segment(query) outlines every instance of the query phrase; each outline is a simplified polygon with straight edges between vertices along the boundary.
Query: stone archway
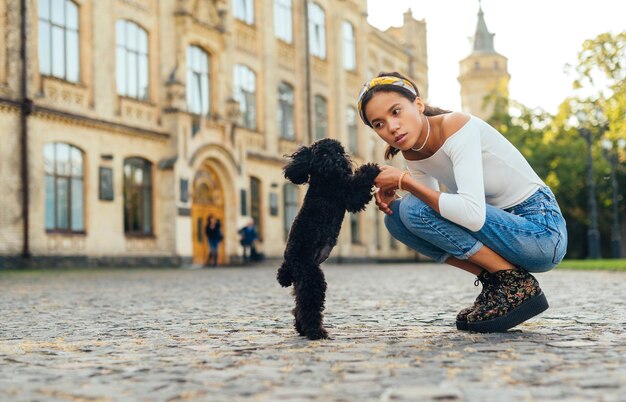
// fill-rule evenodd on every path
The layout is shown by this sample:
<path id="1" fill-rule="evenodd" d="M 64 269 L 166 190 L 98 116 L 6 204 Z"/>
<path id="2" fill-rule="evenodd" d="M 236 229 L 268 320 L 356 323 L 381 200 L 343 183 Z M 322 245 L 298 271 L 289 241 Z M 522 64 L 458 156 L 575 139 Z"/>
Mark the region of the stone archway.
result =
<path id="1" fill-rule="evenodd" d="M 204 230 L 210 214 L 221 221 L 222 234 L 224 239 L 228 238 L 227 231 L 227 227 L 225 219 L 224 194 L 224 186 L 215 170 L 205 161 L 200 167 L 196 173 L 192 185 L 192 206 L 191 210 L 192 228 L 193 260 L 193 264 L 206 264 L 208 253 L 208 242 Z M 227 262 L 225 241 L 221 241 L 219 248 L 219 255 L 218 264 L 223 264 Z"/>

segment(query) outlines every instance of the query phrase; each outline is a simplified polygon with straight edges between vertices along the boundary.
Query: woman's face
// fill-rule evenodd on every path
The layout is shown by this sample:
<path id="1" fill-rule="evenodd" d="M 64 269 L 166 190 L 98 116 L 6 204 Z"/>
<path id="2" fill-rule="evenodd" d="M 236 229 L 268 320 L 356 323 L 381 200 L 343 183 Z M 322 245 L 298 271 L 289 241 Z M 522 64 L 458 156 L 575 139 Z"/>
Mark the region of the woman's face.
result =
<path id="1" fill-rule="evenodd" d="M 413 102 L 396 92 L 376 92 L 366 105 L 365 114 L 377 134 L 388 144 L 403 151 L 406 151 L 415 146 L 423 127 L 423 122 L 420 115 L 424 108 L 423 103 L 419 97 Z"/>

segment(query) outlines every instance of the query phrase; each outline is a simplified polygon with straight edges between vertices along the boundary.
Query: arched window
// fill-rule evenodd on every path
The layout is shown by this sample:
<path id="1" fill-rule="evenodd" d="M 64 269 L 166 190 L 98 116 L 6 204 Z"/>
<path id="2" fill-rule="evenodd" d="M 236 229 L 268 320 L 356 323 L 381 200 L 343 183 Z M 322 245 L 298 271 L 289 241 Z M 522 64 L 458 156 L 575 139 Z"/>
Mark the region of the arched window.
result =
<path id="1" fill-rule="evenodd" d="M 262 197 L 261 190 L 261 180 L 255 177 L 250 177 L 250 215 L 254 220 L 256 227 L 257 233 L 260 241 L 262 241 L 263 228 L 261 212 L 262 211 L 261 202 Z"/>
<path id="2" fill-rule="evenodd" d="M 278 89 L 278 96 L 279 102 L 277 114 L 278 126 L 281 138 L 293 140 L 295 138 L 294 119 L 294 92 L 292 87 L 288 84 L 284 82 L 280 82 Z"/>
<path id="3" fill-rule="evenodd" d="M 209 55 L 199 47 L 195 46 L 188 46 L 186 59 L 187 67 L 187 86 L 186 90 L 187 96 L 187 107 L 189 112 L 198 115 L 208 115 L 210 110 L 210 72 Z"/>
<path id="4" fill-rule="evenodd" d="M 39 0 L 38 5 L 39 22 L 38 27 L 38 45 L 40 74 L 49 75 L 72 82 L 79 82 L 79 29 L 78 7 L 72 0 Z"/>
<path id="5" fill-rule="evenodd" d="M 357 113 L 354 107 L 349 106 L 346 110 L 346 119 L 348 134 L 348 143 L 349 151 L 357 156 L 359 153 L 358 134 Z"/>
<path id="6" fill-rule="evenodd" d="M 284 235 L 285 239 L 287 239 L 289 231 L 294 220 L 298 212 L 298 189 L 296 185 L 291 183 L 286 183 L 283 188 L 284 214 Z"/>
<path id="7" fill-rule="evenodd" d="M 233 0 L 233 14 L 235 18 L 244 22 L 250 25 L 254 24 L 254 0 Z"/>
<path id="8" fill-rule="evenodd" d="M 275 33 L 276 37 L 287 43 L 292 43 L 293 39 L 292 18 L 292 0 L 274 0 L 274 17 Z"/>
<path id="9" fill-rule="evenodd" d="M 252 130 L 256 130 L 256 75 L 251 69 L 244 65 L 236 64 L 234 67 L 234 98 L 239 102 L 242 115 L 242 122 L 244 127 Z"/>
<path id="10" fill-rule="evenodd" d="M 49 143 L 44 146 L 45 194 L 45 229 L 49 231 L 84 232 L 84 191 L 83 152 L 74 146 L 64 143 Z"/>
<path id="11" fill-rule="evenodd" d="M 315 95 L 314 101 L 315 119 L 315 139 L 318 140 L 326 137 L 328 129 L 328 118 L 327 103 L 325 98 L 320 95 Z"/>
<path id="12" fill-rule="evenodd" d="M 309 21 L 308 25 L 309 31 L 309 45 L 311 54 L 321 59 L 326 59 L 326 44 L 325 21 L 325 13 L 319 4 L 308 2 L 308 15 Z"/>
<path id="13" fill-rule="evenodd" d="M 148 37 L 147 32 L 132 21 L 124 20 L 118 20 L 116 24 L 116 77 L 118 94 L 139 99 L 146 100 L 148 96 L 149 71 L 148 66 Z"/>
<path id="14" fill-rule="evenodd" d="M 152 234 L 153 230 L 152 175 L 152 164 L 143 158 L 125 158 L 123 171 L 124 175 L 124 229 L 126 234 L 136 234 L 145 235 Z"/>
<path id="15" fill-rule="evenodd" d="M 344 68 L 349 71 L 356 71 L 356 42 L 354 28 L 350 22 L 344 21 L 342 25 L 343 41 L 343 60 Z"/>

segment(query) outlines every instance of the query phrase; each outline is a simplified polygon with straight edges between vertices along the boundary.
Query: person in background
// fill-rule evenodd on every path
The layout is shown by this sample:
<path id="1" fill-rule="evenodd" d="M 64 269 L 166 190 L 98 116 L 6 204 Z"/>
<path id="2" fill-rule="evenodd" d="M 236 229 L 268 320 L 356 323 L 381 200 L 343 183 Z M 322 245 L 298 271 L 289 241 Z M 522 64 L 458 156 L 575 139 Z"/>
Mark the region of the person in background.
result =
<path id="1" fill-rule="evenodd" d="M 205 233 L 209 244 L 209 252 L 207 261 L 206 266 L 217 266 L 218 262 L 219 246 L 223 238 L 221 230 L 221 222 L 218 218 L 217 220 L 213 215 L 209 215 L 205 229 Z"/>
<path id="2" fill-rule="evenodd" d="M 243 248 L 243 257 L 244 263 L 250 261 L 252 255 L 252 251 L 254 247 L 254 243 L 258 237 L 257 234 L 254 223 L 254 219 L 250 219 L 247 225 L 239 230 L 240 238 L 240 243 Z"/>

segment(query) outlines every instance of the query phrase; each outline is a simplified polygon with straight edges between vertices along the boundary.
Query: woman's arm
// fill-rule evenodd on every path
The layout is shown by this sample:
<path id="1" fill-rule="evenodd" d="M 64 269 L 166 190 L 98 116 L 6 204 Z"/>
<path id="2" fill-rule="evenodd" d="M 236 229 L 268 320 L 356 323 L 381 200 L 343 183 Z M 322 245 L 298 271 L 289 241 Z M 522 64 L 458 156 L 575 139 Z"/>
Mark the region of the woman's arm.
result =
<path id="1" fill-rule="evenodd" d="M 404 172 L 392 166 L 381 166 L 381 172 L 376 178 L 375 183 L 382 193 L 390 193 L 396 190 L 401 186 L 401 189 L 409 192 L 419 198 L 439 213 L 439 202 L 440 192 L 430 187 L 432 182 L 424 174 L 424 180 L 417 180 L 408 174 L 401 175 Z M 380 204 L 378 208 L 385 212 L 389 213 L 387 202 L 382 209 Z M 402 181 L 399 181 L 402 175 Z"/>

